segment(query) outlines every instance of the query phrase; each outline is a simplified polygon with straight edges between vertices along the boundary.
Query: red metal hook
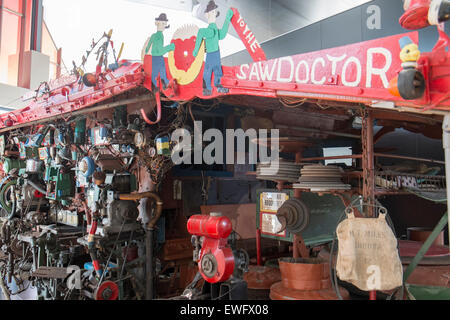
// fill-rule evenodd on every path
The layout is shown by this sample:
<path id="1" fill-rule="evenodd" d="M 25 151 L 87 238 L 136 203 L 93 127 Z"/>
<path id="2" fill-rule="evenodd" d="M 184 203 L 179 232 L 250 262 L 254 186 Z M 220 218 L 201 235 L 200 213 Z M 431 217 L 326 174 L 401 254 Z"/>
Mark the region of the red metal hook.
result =
<path id="1" fill-rule="evenodd" d="M 155 122 L 152 121 L 148 118 L 146 113 L 144 109 L 142 107 L 140 110 L 142 116 L 145 122 L 151 125 L 153 125 L 159 123 L 161 119 L 161 106 L 160 93 L 156 91 L 155 96 L 157 107 L 157 118 Z"/>
<path id="2" fill-rule="evenodd" d="M 144 120 L 147 124 L 153 125 L 159 123 L 161 119 L 161 104 L 160 93 L 159 89 L 161 88 L 161 81 L 159 75 L 157 79 L 158 88 L 156 92 L 155 91 L 155 96 L 157 107 L 157 118 L 155 122 L 152 121 L 148 118 L 146 113 L 144 109 L 142 107 L 140 110 L 142 116 Z"/>

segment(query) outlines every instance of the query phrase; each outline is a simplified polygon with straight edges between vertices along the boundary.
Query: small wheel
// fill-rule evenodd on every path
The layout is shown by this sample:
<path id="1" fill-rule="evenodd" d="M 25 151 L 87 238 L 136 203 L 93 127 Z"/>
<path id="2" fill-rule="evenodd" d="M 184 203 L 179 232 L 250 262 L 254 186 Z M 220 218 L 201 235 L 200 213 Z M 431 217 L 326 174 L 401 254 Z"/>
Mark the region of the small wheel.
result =
<path id="1" fill-rule="evenodd" d="M 111 281 L 104 281 L 94 292 L 94 296 L 95 300 L 117 300 L 119 293 L 119 289 L 116 283 L 115 283 Z"/>

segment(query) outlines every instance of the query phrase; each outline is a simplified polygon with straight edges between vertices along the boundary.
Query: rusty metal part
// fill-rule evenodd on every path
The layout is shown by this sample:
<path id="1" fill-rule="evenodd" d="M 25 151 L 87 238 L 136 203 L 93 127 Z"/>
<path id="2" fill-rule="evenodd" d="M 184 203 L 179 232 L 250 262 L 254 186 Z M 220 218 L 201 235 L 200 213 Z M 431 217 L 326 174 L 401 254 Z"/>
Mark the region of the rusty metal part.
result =
<path id="1" fill-rule="evenodd" d="M 423 244 L 422 242 L 415 241 L 411 241 L 399 240 L 399 251 L 400 257 L 414 257 L 419 251 Z M 432 245 L 428 251 L 426 252 L 425 257 L 441 257 L 450 255 L 449 248 L 445 246 Z"/>
<path id="2" fill-rule="evenodd" d="M 166 240 L 162 250 L 163 250 L 161 259 L 164 261 L 169 261 L 187 259 L 192 259 L 192 244 L 190 238 L 183 238 L 179 239 L 172 239 Z"/>
<path id="3" fill-rule="evenodd" d="M 51 267 L 46 267 L 40 266 L 36 271 L 32 272 L 31 276 L 37 278 L 58 279 L 64 279 L 69 275 L 67 271 L 67 268 Z"/>
<path id="4" fill-rule="evenodd" d="M 337 192 L 332 195 L 339 197 L 344 205 L 346 207 L 350 206 L 352 201 L 352 197 L 353 193 L 351 192 L 346 193 L 345 195 L 341 193 Z M 363 217 L 358 208 L 353 208 L 355 216 L 358 217 Z"/>
<path id="5" fill-rule="evenodd" d="M 123 164 L 120 159 L 110 159 L 102 158 L 104 159 L 99 159 L 96 163 L 101 170 L 104 171 L 112 171 L 116 170 L 119 171 L 123 169 Z"/>
<path id="6" fill-rule="evenodd" d="M 310 213 L 308 208 L 302 201 L 298 199 L 293 198 L 284 202 L 282 206 L 278 210 L 276 215 L 278 219 L 282 226 L 281 230 L 279 232 L 286 230 L 294 234 L 300 234 L 307 227 L 309 223 Z"/>
<path id="7" fill-rule="evenodd" d="M 429 286 L 450 287 L 450 266 L 417 266 L 412 273 L 408 279 L 408 284 L 413 284 L 420 285 Z M 406 266 L 403 267 L 406 269 Z"/>
<path id="8" fill-rule="evenodd" d="M 369 110 L 363 109 L 362 112 L 362 118 L 363 122 L 362 129 L 362 151 L 363 157 L 362 161 L 363 175 L 363 198 L 365 202 L 369 204 L 367 207 L 367 217 L 373 217 L 374 213 L 373 206 L 375 202 L 375 176 L 374 153 L 374 144 L 373 139 L 374 135 L 373 130 L 373 124 L 374 126 L 373 118 Z"/>
<path id="9" fill-rule="evenodd" d="M 147 229 L 153 229 L 161 215 L 162 211 L 163 203 L 160 197 L 156 193 L 152 192 L 143 192 L 143 193 L 121 194 L 119 196 L 119 200 L 140 200 L 146 198 L 148 198 L 153 201 L 156 202 L 156 208 L 155 213 L 153 217 L 149 216 L 149 221 L 147 224 Z"/>
<path id="10" fill-rule="evenodd" d="M 450 266 L 450 254 L 447 255 L 431 257 L 423 257 L 421 261 L 417 264 L 419 265 L 426 266 Z M 412 261 L 414 257 L 401 257 L 401 261 L 403 265 L 409 265 Z"/>
<path id="11" fill-rule="evenodd" d="M 93 177 L 94 183 L 98 186 L 102 185 L 105 181 L 106 177 L 106 174 L 104 172 L 100 171 L 96 171 L 95 173 L 94 171 Z"/>
<path id="12" fill-rule="evenodd" d="M 414 241 L 418 241 L 424 243 L 429 236 L 432 232 L 432 228 L 412 227 L 408 228 L 407 229 L 407 236 L 408 240 Z M 433 243 L 433 245 L 437 245 L 444 246 L 444 231 L 442 231 Z"/>
<path id="13" fill-rule="evenodd" d="M 278 260 L 282 277 L 282 282 L 284 287 L 299 290 L 322 290 L 331 288 L 331 285 L 329 269 L 329 263 L 323 260 L 315 258 L 308 259 L 302 258 L 297 259 L 291 258 L 283 258 Z"/>
<path id="14" fill-rule="evenodd" d="M 294 234 L 293 241 L 293 258 L 296 259 L 301 257 L 304 258 L 309 258 L 310 256 L 309 249 L 307 248 L 303 238 L 300 234 Z"/>
<path id="15" fill-rule="evenodd" d="M 144 192 L 142 193 L 123 194 L 119 195 L 119 200 L 140 200 L 146 198 L 156 203 L 156 207 L 155 212 L 153 216 L 148 216 L 149 220 L 146 227 L 146 299 L 149 300 L 153 299 L 154 291 L 154 279 L 153 256 L 153 238 L 154 228 L 162 213 L 163 203 L 159 195 L 153 192 Z"/>
<path id="16" fill-rule="evenodd" d="M 282 279 L 282 281 L 274 284 L 271 288 L 270 297 L 273 300 L 339 300 L 332 287 L 329 270 L 329 263 L 322 259 L 315 258 L 313 259 L 305 259 L 281 258 L 279 263 Z M 349 298 L 348 292 L 344 289 L 340 287 L 341 296 L 345 299 Z"/>
<path id="17" fill-rule="evenodd" d="M 248 288 L 251 289 L 264 290 L 268 290 L 275 283 L 281 281 L 281 273 L 279 268 L 275 268 L 263 266 L 259 266 L 251 265 L 248 272 L 244 274 L 244 279 L 247 283 Z"/>
<path id="18" fill-rule="evenodd" d="M 284 287 L 281 281 L 271 286 L 270 292 L 270 299 L 273 300 L 339 300 L 336 294 L 332 288 L 313 291 L 298 290 Z M 340 288 L 340 293 L 344 300 L 349 299 L 349 294 L 347 290 Z"/>
<path id="19" fill-rule="evenodd" d="M 20 257 L 22 257 L 23 253 L 23 249 L 22 244 L 18 239 L 13 239 L 10 244 L 9 247 L 9 249 L 13 252 L 15 256 Z"/>

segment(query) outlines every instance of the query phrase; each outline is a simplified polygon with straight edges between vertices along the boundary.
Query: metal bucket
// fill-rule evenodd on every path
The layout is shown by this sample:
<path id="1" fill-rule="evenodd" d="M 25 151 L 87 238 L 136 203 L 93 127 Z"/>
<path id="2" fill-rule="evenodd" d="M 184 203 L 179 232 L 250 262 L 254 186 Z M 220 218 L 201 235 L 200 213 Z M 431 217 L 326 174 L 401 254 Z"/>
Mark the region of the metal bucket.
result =
<path id="1" fill-rule="evenodd" d="M 324 260 L 316 258 L 317 259 L 304 259 L 300 258 L 296 259 L 292 258 L 281 258 L 279 262 L 283 285 L 284 287 L 299 290 L 319 290 L 331 288 L 331 285 L 329 269 L 329 263 Z"/>
<path id="2" fill-rule="evenodd" d="M 272 285 L 270 292 L 270 298 L 273 300 L 337 300 L 338 298 L 332 287 L 330 278 L 329 263 L 324 260 L 319 258 L 307 259 L 281 258 L 279 263 L 282 279 L 282 281 Z M 340 292 L 343 299 L 349 299 L 349 294 L 345 289 L 340 288 Z"/>

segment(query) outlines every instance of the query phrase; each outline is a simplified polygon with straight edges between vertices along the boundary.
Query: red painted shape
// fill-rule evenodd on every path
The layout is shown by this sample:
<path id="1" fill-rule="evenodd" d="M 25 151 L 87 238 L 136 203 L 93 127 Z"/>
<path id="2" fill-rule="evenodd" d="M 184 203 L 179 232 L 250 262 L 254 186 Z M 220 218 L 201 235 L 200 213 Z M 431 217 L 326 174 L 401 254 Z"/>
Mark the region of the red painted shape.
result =
<path id="1" fill-rule="evenodd" d="M 97 271 L 101 270 L 99 261 L 97 260 L 93 260 L 92 264 L 93 263 L 94 270 Z"/>
<path id="2" fill-rule="evenodd" d="M 115 282 L 109 281 L 104 281 L 98 288 L 95 292 L 95 300 L 117 300 L 119 295 L 119 290 L 118 286 Z"/>
<path id="3" fill-rule="evenodd" d="M 97 220 L 94 220 L 92 223 L 89 233 L 91 235 L 95 235 L 95 234 L 97 230 L 98 223 Z"/>
<path id="4" fill-rule="evenodd" d="M 383 38 L 341 47 L 265 61 L 265 53 L 256 46 L 250 31 L 237 10 L 233 8 L 234 14 L 232 21 L 256 63 L 230 67 L 222 66 L 224 75 L 220 83 L 230 90 L 228 94 L 218 93 L 214 85 L 211 96 L 203 96 L 203 66 L 193 81 L 187 85 L 178 85 L 171 75 L 166 58 L 166 70 L 170 83 L 167 89 L 160 91 L 173 101 L 188 101 L 194 98 L 210 99 L 226 95 L 246 95 L 275 98 L 282 96 L 357 103 L 369 105 L 380 103 L 426 110 L 433 109 L 450 111 L 450 53 L 448 49 L 449 39 L 445 31 L 438 27 L 439 39 L 431 53 L 422 53 L 418 63 L 418 69 L 424 76 L 427 85 L 425 93 L 421 99 L 408 101 L 389 93 L 389 84 L 398 74 L 401 68 L 399 39 L 408 35 L 414 43 L 418 43 L 418 32 Z M 24 96 L 25 100 L 30 100 L 28 106 L 20 110 L 0 115 L 0 129 L 71 113 L 91 106 L 130 90 L 142 86 L 151 91 L 151 56 L 146 55 L 143 64 L 120 61 L 121 67 L 114 72 L 97 70 L 98 84 L 94 87 L 85 87 L 76 76 L 63 77 L 50 82 L 48 88 L 51 92 L 32 92 Z M 196 37 L 184 40 L 174 38 L 176 66 L 179 70 L 187 70 L 193 60 L 192 52 Z M 417 11 L 425 6 L 426 0 L 412 0 L 408 15 L 418 21 L 423 14 Z M 146 121 L 150 124 L 154 123 L 147 117 Z M 423 25 L 419 23 L 415 27 Z"/>
<path id="5" fill-rule="evenodd" d="M 256 39 L 255 35 L 252 32 L 237 9 L 231 8 L 234 14 L 231 23 L 233 26 L 239 37 L 244 44 L 248 52 L 252 58 L 255 62 L 259 61 L 263 61 L 267 60 L 265 53 Z"/>
<path id="6" fill-rule="evenodd" d="M 141 86 L 144 80 L 144 75 L 142 71 L 142 64 L 138 63 L 133 63 L 122 60 L 121 62 L 122 66 L 113 72 L 108 70 L 102 74 L 96 87 L 87 87 L 77 81 L 74 82 L 73 76 L 53 81 L 50 93 L 40 93 L 36 99 L 36 92 L 25 95 L 24 100 L 31 99 L 27 107 L 8 113 L 0 115 L 0 129 L 39 120 L 43 120 L 55 116 L 59 116 L 89 107 L 95 104 L 111 98 L 124 92 Z"/>
<path id="7" fill-rule="evenodd" d="M 428 13 L 430 4 L 430 0 L 411 0 L 410 6 L 401 17 L 399 21 L 400 24 L 403 28 L 411 30 L 421 29 L 429 26 L 428 17 Z"/>
<path id="8" fill-rule="evenodd" d="M 36 190 L 35 189 L 34 196 L 36 198 L 43 198 L 44 196 L 45 195 L 40 192 Z"/>
<path id="9" fill-rule="evenodd" d="M 174 58 L 176 67 L 181 70 L 187 71 L 194 61 L 195 57 L 193 56 L 193 52 L 195 45 L 196 37 L 194 36 L 186 40 L 179 39 L 175 39 L 172 41 L 175 45 Z"/>
<path id="10" fill-rule="evenodd" d="M 188 221 L 187 228 L 189 233 L 193 235 L 199 236 L 203 236 L 215 239 L 227 238 L 230 234 L 232 230 L 232 225 L 231 221 L 228 217 L 224 216 L 217 217 L 213 216 L 203 215 L 193 215 Z"/>

